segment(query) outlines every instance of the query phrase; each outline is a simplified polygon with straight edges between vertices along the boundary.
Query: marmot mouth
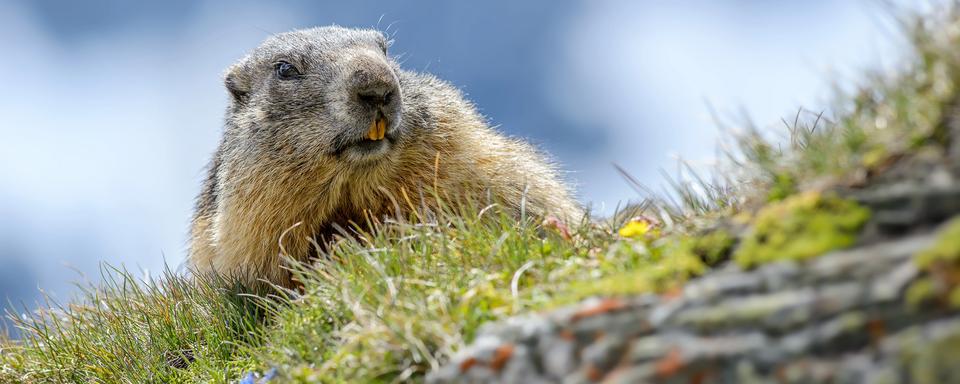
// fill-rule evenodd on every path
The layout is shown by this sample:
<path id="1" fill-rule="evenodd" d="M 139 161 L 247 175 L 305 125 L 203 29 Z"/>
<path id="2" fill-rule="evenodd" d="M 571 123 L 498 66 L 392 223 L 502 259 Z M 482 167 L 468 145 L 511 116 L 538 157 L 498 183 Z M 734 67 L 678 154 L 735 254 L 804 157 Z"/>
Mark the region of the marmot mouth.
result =
<path id="1" fill-rule="evenodd" d="M 385 136 L 386 132 L 386 119 L 379 112 L 377 118 L 372 121 L 366 136 L 367 139 L 371 141 L 376 141 L 383 140 Z"/>
<path id="2" fill-rule="evenodd" d="M 387 140 L 379 139 L 375 140 L 367 139 L 363 139 L 365 140 L 360 140 L 348 146 L 344 150 L 353 150 L 360 153 L 365 154 L 372 154 L 378 152 L 383 148 L 389 146 L 392 140 Z"/>
<path id="3" fill-rule="evenodd" d="M 392 135 L 386 134 L 382 140 L 372 140 L 365 137 L 361 138 L 357 138 L 343 142 L 339 146 L 338 144 L 332 154 L 336 156 L 341 156 L 349 152 L 365 155 L 371 155 L 389 147 L 395 143 L 395 139 Z"/>
<path id="4" fill-rule="evenodd" d="M 370 156 L 375 156 L 385 152 L 395 143 L 395 132 L 387 132 L 388 125 L 388 121 L 382 114 L 378 114 L 378 116 L 371 122 L 367 131 L 363 137 L 342 138 L 339 145 L 335 149 L 334 154 L 340 156 L 348 152 L 357 155 L 365 157 Z"/>

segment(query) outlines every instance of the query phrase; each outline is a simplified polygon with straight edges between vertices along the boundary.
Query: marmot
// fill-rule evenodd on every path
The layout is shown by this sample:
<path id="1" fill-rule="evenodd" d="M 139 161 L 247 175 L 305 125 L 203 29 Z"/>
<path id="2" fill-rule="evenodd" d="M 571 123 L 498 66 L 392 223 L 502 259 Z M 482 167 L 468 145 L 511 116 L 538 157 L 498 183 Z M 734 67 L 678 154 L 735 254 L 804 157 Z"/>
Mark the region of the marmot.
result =
<path id="1" fill-rule="evenodd" d="M 272 36 L 227 70 L 224 81 L 230 97 L 222 140 L 208 167 L 208 175 L 198 199 L 192 224 L 189 259 L 196 273 L 234 274 L 251 281 L 262 279 L 287 287 L 293 284 L 280 253 L 304 261 L 316 247 L 310 241 L 323 233 L 330 234 L 334 223 L 348 228 L 350 222 L 365 223 L 365 215 L 409 215 L 410 205 L 438 208 L 425 188 L 483 203 L 493 200 L 518 214 L 522 208 L 531 215 L 551 215 L 579 221 L 582 212 L 552 164 L 531 145 L 496 132 L 454 86 L 431 75 L 403 70 L 387 53 L 389 41 L 382 32 L 333 26 L 292 31 Z M 393 204 L 391 200 L 413 199 L 415 204 Z"/>

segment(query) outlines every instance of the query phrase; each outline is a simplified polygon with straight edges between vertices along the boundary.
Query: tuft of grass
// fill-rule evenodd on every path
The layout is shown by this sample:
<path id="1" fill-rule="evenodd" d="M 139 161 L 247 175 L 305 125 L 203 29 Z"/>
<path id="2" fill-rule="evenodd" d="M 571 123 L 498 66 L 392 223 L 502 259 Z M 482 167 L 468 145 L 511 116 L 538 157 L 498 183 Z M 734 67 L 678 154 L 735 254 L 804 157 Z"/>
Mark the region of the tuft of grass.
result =
<path id="1" fill-rule="evenodd" d="M 634 268 L 641 262 L 640 258 L 621 255 L 612 258 L 603 252 L 614 240 L 610 229 L 588 224 L 574 225 L 564 231 L 551 230 L 531 220 L 518 221 L 495 206 L 479 210 L 467 208 L 441 214 L 436 221 L 413 220 L 374 224 L 372 230 L 354 226 L 355 236 L 342 239 L 329 249 L 322 261 L 310 266 L 300 266 L 299 274 L 306 293 L 296 301 L 296 311 L 281 311 L 274 326 L 266 334 L 264 348 L 255 356 L 265 366 L 278 367 L 281 377 L 297 382 L 332 381 L 391 381 L 420 376 L 437 366 L 472 338 L 481 324 L 523 312 L 544 308 L 575 282 Z"/>
<path id="2" fill-rule="evenodd" d="M 531 219 L 518 220 L 495 205 L 480 209 L 465 203 L 462 209 L 349 228 L 350 235 L 331 245 L 315 264 L 293 266 L 303 292 L 276 291 L 271 295 L 228 284 L 228 279 L 211 281 L 204 277 L 188 279 L 168 272 L 159 283 L 138 280 L 122 269 L 104 269 L 102 285 L 86 286 L 72 305 L 48 304 L 48 308 L 16 321 L 24 339 L 3 345 L 1 378 L 16 382 L 230 382 L 248 371 L 262 371 L 277 367 L 278 379 L 296 382 L 391 381 L 398 378 L 420 377 L 469 341 L 482 323 L 554 305 L 555 297 L 568 295 L 575 283 L 634 269 L 650 261 L 641 255 L 608 252 L 618 240 L 612 228 L 592 223 L 544 225 Z"/>
<path id="3" fill-rule="evenodd" d="M 192 380 L 227 382 L 243 370 L 251 367 L 250 363 L 236 358 L 256 346 L 264 312 L 242 295 L 244 289 L 221 280 L 200 280 L 192 281 L 167 270 L 160 281 L 140 280 L 124 269 L 103 267 L 100 285 L 81 285 L 81 294 L 73 303 L 63 304 L 47 299 L 44 308 L 31 315 L 11 316 L 24 337 L 16 342 L 4 341 L 2 346 L 0 377 L 11 382 L 34 383 L 57 382 L 179 382 Z"/>

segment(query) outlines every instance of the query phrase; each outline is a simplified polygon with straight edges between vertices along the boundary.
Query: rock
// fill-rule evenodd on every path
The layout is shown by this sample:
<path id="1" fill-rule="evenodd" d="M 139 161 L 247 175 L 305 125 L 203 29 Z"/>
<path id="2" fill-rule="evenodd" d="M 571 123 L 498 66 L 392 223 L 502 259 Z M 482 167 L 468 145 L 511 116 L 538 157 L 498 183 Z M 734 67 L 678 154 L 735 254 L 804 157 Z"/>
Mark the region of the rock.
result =
<path id="1" fill-rule="evenodd" d="M 960 180 L 940 162 L 919 156 L 906 166 L 896 166 L 864 189 L 844 192 L 874 211 L 866 232 L 852 248 L 830 252 L 805 262 L 775 261 L 746 271 L 730 263 L 689 282 L 678 295 L 596 298 L 547 314 L 506 320 L 483 327 L 473 344 L 427 378 L 430 383 L 500 382 L 507 383 L 563 382 L 654 383 L 960 383 L 960 314 L 932 305 L 911 309 L 903 297 L 911 283 L 927 273 L 916 266 L 912 256 L 935 243 L 935 224 L 960 212 Z"/>

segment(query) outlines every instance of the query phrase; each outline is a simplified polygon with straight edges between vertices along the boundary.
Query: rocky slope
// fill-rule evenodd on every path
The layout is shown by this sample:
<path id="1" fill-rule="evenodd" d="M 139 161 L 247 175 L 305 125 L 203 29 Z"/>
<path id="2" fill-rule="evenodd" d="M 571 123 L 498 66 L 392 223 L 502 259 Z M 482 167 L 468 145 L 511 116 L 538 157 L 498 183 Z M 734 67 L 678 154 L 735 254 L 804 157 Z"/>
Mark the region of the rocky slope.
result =
<path id="1" fill-rule="evenodd" d="M 959 281 L 955 264 L 922 262 L 919 255 L 941 246 L 960 253 L 960 220 L 946 221 L 960 212 L 960 179 L 955 154 L 939 158 L 918 156 L 902 160 L 859 186 L 839 185 L 833 190 L 871 209 L 871 218 L 855 246 L 803 261 L 782 260 L 745 270 L 732 261 L 686 284 L 680 291 L 661 295 L 598 298 L 545 314 L 515 318 L 483 327 L 472 345 L 427 378 L 431 383 L 481 382 L 524 383 L 554 382 L 669 383 L 960 383 L 960 313 L 943 296 Z M 955 262 L 960 256 L 949 253 L 944 257 Z"/>

